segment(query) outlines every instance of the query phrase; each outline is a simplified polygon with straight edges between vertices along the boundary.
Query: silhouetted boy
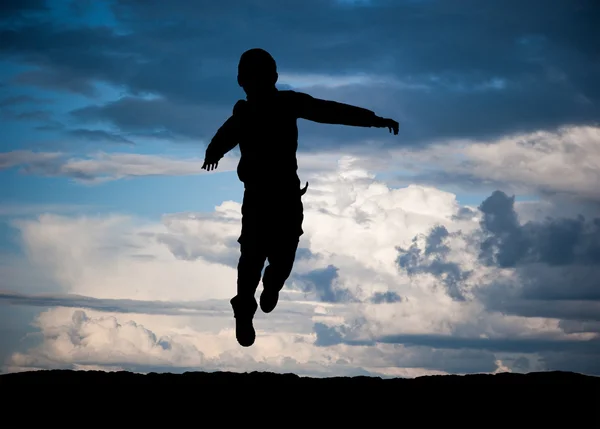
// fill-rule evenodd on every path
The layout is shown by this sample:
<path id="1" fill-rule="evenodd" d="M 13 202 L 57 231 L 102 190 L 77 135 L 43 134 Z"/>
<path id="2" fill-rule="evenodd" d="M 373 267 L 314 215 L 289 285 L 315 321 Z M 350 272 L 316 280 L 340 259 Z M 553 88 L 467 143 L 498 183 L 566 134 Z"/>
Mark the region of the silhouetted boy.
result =
<path id="1" fill-rule="evenodd" d="M 268 313 L 274 309 L 278 301 L 279 293 L 292 270 L 299 239 L 302 234 L 303 206 L 301 199 L 309 184 L 301 190 L 296 155 L 298 140 L 297 118 L 301 118 L 321 123 L 338 124 L 355 126 L 387 128 L 397 134 L 399 125 L 396 121 L 379 117 L 369 110 L 331 101 L 317 99 L 303 93 L 287 90 L 278 90 L 275 85 L 278 79 L 276 63 L 269 53 L 261 49 L 251 49 L 242 54 L 238 67 L 238 83 L 246 93 L 246 100 L 238 100 L 233 109 L 233 113 L 219 129 L 208 146 L 202 168 L 208 171 L 214 170 L 223 156 L 239 143 L 241 158 L 236 171 L 245 188 L 242 207 L 242 229 L 239 239 L 241 254 L 238 265 L 237 295 L 230 300 L 236 321 L 236 337 L 241 346 L 249 347 L 255 342 L 255 331 L 252 323 L 257 307 L 255 296 L 265 261 L 270 261 L 263 274 L 263 291 L 260 297 L 260 305 L 263 312 Z"/>

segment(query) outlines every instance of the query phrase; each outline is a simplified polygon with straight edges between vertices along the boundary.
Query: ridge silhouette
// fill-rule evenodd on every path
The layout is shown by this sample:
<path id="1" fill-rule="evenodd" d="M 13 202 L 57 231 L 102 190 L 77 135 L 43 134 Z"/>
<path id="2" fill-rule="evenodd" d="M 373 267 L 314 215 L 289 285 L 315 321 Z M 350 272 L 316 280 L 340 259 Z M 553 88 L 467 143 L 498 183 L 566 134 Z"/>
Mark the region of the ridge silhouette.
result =
<path id="1" fill-rule="evenodd" d="M 239 144 L 241 156 L 236 172 L 244 187 L 241 234 L 238 240 L 241 254 L 238 264 L 237 294 L 230 300 L 236 322 L 236 338 L 240 345 L 248 347 L 254 343 L 256 336 L 252 321 L 258 306 L 255 296 L 265 262 L 269 262 L 262 275 L 263 291 L 259 299 L 262 312 L 269 313 L 276 307 L 280 292 L 292 270 L 304 220 L 302 197 L 307 192 L 308 182 L 301 190 L 296 154 L 298 146 L 297 118 L 327 124 L 338 124 L 351 126 L 387 128 L 397 136 L 399 125 L 395 120 L 380 117 L 370 110 L 333 101 L 318 99 L 302 92 L 276 89 L 278 77 L 276 61 L 268 52 L 258 47 L 243 53 L 239 61 L 237 81 L 246 93 L 246 100 L 240 100 L 235 104 L 232 114 L 218 130 L 207 147 L 202 169 L 213 171 L 225 154 Z"/>
<path id="2" fill-rule="evenodd" d="M 2 403 L 7 427 L 79 428 L 84 427 L 146 427 L 301 428 L 403 428 L 409 427 L 432 428 L 600 428 L 600 417 L 597 411 L 600 377 L 560 371 L 547 372 L 449 375 L 432 375 L 413 378 L 361 376 L 311 376 L 261 371 L 231 372 L 222 371 L 206 372 L 189 369 L 184 373 L 147 373 L 119 371 L 115 372 L 70 370 L 47 370 L 0 374 L 0 390 L 4 395 Z M 108 393 L 118 392 L 120 396 L 106 405 Z M 102 412 L 90 413 L 96 403 L 103 407 Z M 58 386 L 76 394 L 62 395 Z M 62 413 L 66 402 L 69 414 Z"/>

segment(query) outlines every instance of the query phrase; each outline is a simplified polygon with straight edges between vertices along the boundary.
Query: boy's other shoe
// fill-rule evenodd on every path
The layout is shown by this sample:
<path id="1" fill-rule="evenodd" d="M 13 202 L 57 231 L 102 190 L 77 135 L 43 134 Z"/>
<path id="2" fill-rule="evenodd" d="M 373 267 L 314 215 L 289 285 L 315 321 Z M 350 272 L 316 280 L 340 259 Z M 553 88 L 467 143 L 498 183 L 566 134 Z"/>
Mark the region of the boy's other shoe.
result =
<path id="1" fill-rule="evenodd" d="M 230 302 L 234 311 L 234 316 L 236 323 L 236 338 L 239 344 L 244 347 L 248 347 L 254 344 L 256 336 L 255 330 L 253 326 L 253 319 L 257 306 L 256 301 L 253 299 L 246 302 L 240 301 L 240 297 L 236 296 Z"/>
<path id="2" fill-rule="evenodd" d="M 261 310 L 265 313 L 269 313 L 277 306 L 279 296 L 279 292 L 275 290 L 270 290 L 265 288 L 261 294 L 260 299 L 260 304 Z"/>

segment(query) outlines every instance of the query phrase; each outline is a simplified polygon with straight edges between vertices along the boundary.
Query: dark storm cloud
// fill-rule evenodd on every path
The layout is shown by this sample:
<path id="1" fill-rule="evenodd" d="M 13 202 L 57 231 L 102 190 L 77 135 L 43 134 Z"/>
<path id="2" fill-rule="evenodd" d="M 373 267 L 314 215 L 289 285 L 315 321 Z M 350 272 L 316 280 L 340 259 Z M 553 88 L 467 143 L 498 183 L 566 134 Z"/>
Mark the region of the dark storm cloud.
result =
<path id="1" fill-rule="evenodd" d="M 499 298 L 496 301 L 489 299 L 487 303 L 487 309 L 499 311 L 505 314 L 509 314 L 527 317 L 543 317 L 561 319 L 560 327 L 564 329 L 566 333 L 574 332 L 574 326 L 590 328 L 600 321 L 600 301 L 568 299 L 560 300 L 538 298 L 526 299 L 516 299 L 512 300 Z M 590 331 L 580 331 L 583 332 L 597 332 L 594 330 Z M 562 288 L 568 288 L 563 283 Z"/>
<path id="2" fill-rule="evenodd" d="M 342 343 L 343 339 L 342 335 L 339 331 L 342 327 L 331 327 L 322 323 L 318 322 L 314 324 L 313 329 L 316 335 L 315 345 L 325 347 Z"/>
<path id="3" fill-rule="evenodd" d="M 587 220 L 582 216 L 572 219 L 549 219 L 543 222 L 530 222 L 520 225 L 514 207 L 514 197 L 509 197 L 501 191 L 496 191 L 481 204 L 479 208 L 483 215 L 481 223 L 482 229 L 488 236 L 482 243 L 480 258 L 488 264 L 496 265 L 504 268 L 526 263 L 542 263 L 550 265 L 567 265 L 571 264 L 594 265 L 600 264 L 600 218 Z"/>
<path id="4" fill-rule="evenodd" d="M 564 340 L 536 338 L 464 338 L 453 336 L 431 335 L 393 335 L 378 337 L 367 340 L 356 340 L 352 338 L 353 331 L 345 326 L 329 326 L 322 323 L 315 323 L 313 329 L 317 338 L 314 344 L 319 347 L 326 347 L 341 344 L 355 346 L 393 345 L 398 351 L 393 365 L 401 367 L 416 367 L 440 370 L 455 373 L 491 372 L 496 369 L 497 353 L 532 354 L 540 356 L 547 368 L 554 370 L 576 371 L 595 374 L 600 373 L 600 369 L 596 363 L 600 354 L 600 340 Z M 529 359 L 522 356 L 518 358 L 507 358 L 506 362 L 515 371 L 527 371 L 530 365 Z M 573 362 L 568 361 L 569 355 L 575 358 Z"/>
<path id="5" fill-rule="evenodd" d="M 122 130 L 135 133 L 170 133 L 181 138 L 201 138 L 209 139 L 215 131 L 207 124 L 216 124 L 227 119 L 233 109 L 225 107 L 208 109 L 203 106 L 174 103 L 166 99 L 143 99 L 132 97 L 124 97 L 116 101 L 102 105 L 92 105 L 73 111 L 72 115 L 77 119 L 85 123 L 101 121 L 115 125 Z"/>
<path id="6" fill-rule="evenodd" d="M 446 171 L 439 169 L 415 168 L 417 174 L 403 175 L 396 175 L 396 181 L 404 186 L 414 183 L 437 187 L 441 184 L 455 186 L 459 191 L 486 193 L 493 189 L 503 189 L 507 191 L 516 191 L 516 193 L 524 193 L 523 188 L 514 183 L 509 173 L 503 178 L 497 178 L 491 179 L 474 173 L 451 171 Z M 463 208 L 454 218 L 454 220 L 467 219 L 471 217 L 469 208 Z M 534 190 L 539 194 L 543 194 L 543 190 L 538 188 Z"/>
<path id="7" fill-rule="evenodd" d="M 38 110 L 34 111 L 16 112 L 5 110 L 1 112 L 2 117 L 6 119 L 20 121 L 46 122 L 51 121 L 52 116 L 51 112 L 47 111 L 42 111 Z"/>
<path id="8" fill-rule="evenodd" d="M 15 305 L 46 307 L 59 307 L 82 308 L 105 312 L 174 315 L 213 314 L 220 314 L 229 310 L 228 302 L 210 301 L 201 303 L 181 302 L 148 301 L 121 299 L 101 299 L 78 295 L 52 294 L 38 296 L 6 292 L 0 292 L 0 303 Z"/>
<path id="9" fill-rule="evenodd" d="M 537 338 L 501 338 L 497 339 L 489 338 L 462 338 L 454 336 L 428 335 L 390 335 L 367 341 L 359 340 L 345 340 L 343 344 L 354 345 L 371 345 L 377 343 L 400 344 L 407 346 L 422 346 L 440 349 L 455 349 L 486 350 L 492 352 L 523 353 L 550 352 L 573 352 L 600 356 L 600 340 L 561 340 Z"/>
<path id="10" fill-rule="evenodd" d="M 393 338 L 389 337 L 375 340 L 371 342 L 354 341 L 345 339 L 350 331 L 344 326 L 328 326 L 322 323 L 315 323 L 313 329 L 316 335 L 315 346 L 320 347 L 334 346 L 339 344 L 354 345 L 374 345 L 378 343 L 393 344 L 398 352 L 389 355 L 393 361 L 389 365 L 405 368 L 424 368 L 455 373 L 491 372 L 496 369 L 496 356 L 484 347 L 464 347 L 458 344 L 448 346 L 448 342 L 441 341 L 435 342 L 437 337 L 417 340 L 413 338 L 397 341 Z"/>
<path id="11" fill-rule="evenodd" d="M 324 302 L 344 302 L 355 301 L 349 290 L 337 288 L 334 283 L 338 276 L 338 268 L 330 264 L 327 268 L 317 269 L 305 274 L 294 274 L 292 278 L 299 280 L 303 291 L 316 293 L 318 299 Z"/>
<path id="12" fill-rule="evenodd" d="M 559 325 L 564 332 L 569 333 L 582 333 L 591 332 L 600 333 L 600 320 L 587 321 L 565 320 L 561 320 Z M 598 316 L 599 312 L 597 307 L 595 310 L 595 315 Z"/>
<path id="13" fill-rule="evenodd" d="M 546 366 L 558 371 L 571 371 L 586 374 L 596 375 L 600 374 L 600 356 L 590 356 L 589 354 L 583 353 L 555 352 L 540 353 L 541 357 Z"/>
<path id="14" fill-rule="evenodd" d="M 370 299 L 370 303 L 376 304 L 387 303 L 402 302 L 402 297 L 397 294 L 396 292 L 392 291 L 388 291 L 384 293 L 380 292 L 374 293 Z"/>
<path id="15" fill-rule="evenodd" d="M 52 294 L 34 295 L 0 291 L 0 305 L 5 305 L 48 308 L 53 307 L 81 308 L 110 313 L 130 313 L 156 315 L 185 316 L 228 316 L 232 310 L 228 299 L 220 300 L 212 299 L 200 301 L 156 301 L 121 299 L 109 299 L 70 294 Z M 285 302 L 279 311 L 284 314 L 304 316 L 306 311 L 302 305 L 298 306 L 293 303 Z"/>
<path id="16" fill-rule="evenodd" d="M 424 250 L 417 246 L 417 236 L 408 249 L 397 248 L 399 255 L 397 261 L 399 268 L 411 275 L 427 273 L 437 276 L 449 295 L 456 300 L 465 300 L 462 290 L 471 289 L 475 296 L 491 311 L 527 317 L 544 317 L 575 321 L 600 321 L 600 218 L 588 220 L 580 215 L 573 218 L 547 218 L 541 221 L 520 222 L 514 208 L 514 198 L 501 191 L 495 191 L 481 203 L 478 209 L 481 215 L 480 229 L 468 234 L 458 231 L 453 233 L 479 249 L 479 261 L 485 265 L 503 268 L 514 268 L 515 278 L 499 278 L 474 289 L 465 284 L 472 272 L 463 270 L 457 263 L 446 261 L 446 256 L 451 250 L 446 239 L 452 235 L 442 226 L 435 227 L 425 236 L 426 242 Z"/>
<path id="17" fill-rule="evenodd" d="M 572 280 L 576 280 L 577 286 L 564 286 L 566 295 L 574 299 L 586 299 L 576 293 L 585 292 L 591 298 L 600 297 L 600 291 L 594 275 L 600 264 L 600 218 L 588 219 L 581 215 L 574 218 L 548 218 L 542 221 L 531 221 L 521 224 L 514 208 L 514 196 L 510 197 L 502 191 L 494 191 L 478 208 L 482 216 L 479 231 L 467 238 L 472 242 L 479 242 L 480 251 L 479 258 L 483 264 L 505 268 L 519 267 L 519 272 L 529 278 L 525 287 L 534 290 L 536 284 L 544 284 L 547 291 L 551 291 L 553 283 L 566 280 L 565 273 L 573 276 Z M 442 277 L 450 295 L 456 298 L 460 297 L 458 290 L 461 283 L 469 276 L 469 272 L 463 272 L 456 263 L 447 262 L 444 258 L 450 250 L 443 240 L 451 235 L 444 226 L 436 226 L 426 236 L 426 246 L 423 252 L 416 244 L 417 236 L 408 249 L 399 248 L 398 265 L 410 275 L 428 273 Z M 554 299 L 565 299 L 565 296 L 556 295 Z M 462 235 L 460 231 L 454 235 Z M 543 273 L 551 273 L 548 277 Z"/>
<path id="18" fill-rule="evenodd" d="M 514 272 L 516 277 L 513 281 L 504 281 L 498 280 L 475 291 L 478 299 L 485 304 L 489 310 L 529 317 L 555 317 L 563 319 L 582 320 L 598 320 L 600 316 L 600 281 L 600 267 L 575 265 L 553 267 L 546 264 L 529 264 L 516 267 Z"/>
<path id="19" fill-rule="evenodd" d="M 42 99 L 25 95 L 21 95 L 19 96 L 13 96 L 0 100 L 0 107 L 11 107 L 23 104 L 34 104 L 51 103 L 53 100 Z"/>
<path id="20" fill-rule="evenodd" d="M 21 18 L 33 13 L 47 12 L 48 8 L 46 5 L 46 0 L 7 0 L 0 2 L 0 20 L 13 20 Z"/>
<path id="21" fill-rule="evenodd" d="M 177 0 L 169 1 L 117 1 L 113 8 L 118 28 L 74 26 L 63 28 L 47 22 L 0 31 L 2 58 L 39 67 L 19 76 L 18 81 L 91 95 L 95 93 L 94 82 L 103 81 L 127 89 L 132 96 L 150 93 L 159 94 L 170 102 L 156 108 L 166 115 L 171 105 L 205 105 L 229 111 L 235 100 L 244 96 L 234 81 L 239 54 L 250 47 L 261 46 L 273 53 L 283 73 L 356 74 L 391 76 L 397 83 L 365 84 L 335 89 L 314 88 L 314 92 L 370 108 L 383 115 L 396 117 L 404 123 L 402 143 L 412 144 L 442 137 L 481 137 L 528 130 L 594 122 L 599 116 L 600 84 L 595 77 L 600 71 L 598 58 L 600 31 L 596 23 L 600 7 L 594 0 L 524 1 L 481 2 L 472 0 L 415 2 L 411 1 L 372 1 L 370 7 L 347 7 L 335 1 L 252 1 L 194 2 Z M 173 124 L 165 122 L 165 130 L 202 138 L 214 132 L 222 118 L 184 116 Z M 333 144 L 352 144 L 362 137 L 374 135 L 366 130 L 346 130 L 307 124 L 307 135 L 327 133 L 338 138 Z M 117 124 L 122 130 L 131 131 L 131 112 L 107 108 L 93 111 L 94 115 Z M 144 123 L 133 127 L 155 129 L 152 124 Z"/>
<path id="22" fill-rule="evenodd" d="M 600 355 L 600 339 L 586 340 L 566 340 L 539 338 L 492 338 L 464 337 L 429 334 L 415 334 L 389 335 L 361 340 L 353 339 L 353 331 L 345 326 L 330 326 L 320 323 L 316 323 L 313 329 L 317 335 L 316 346 L 329 346 L 339 344 L 359 346 L 371 346 L 377 344 L 400 344 L 406 347 L 426 347 L 436 349 L 461 350 L 483 350 L 491 352 L 520 353 L 555 352 L 574 352 L 582 354 L 589 354 Z"/>
<path id="23" fill-rule="evenodd" d="M 413 275 L 427 273 L 431 274 L 440 279 L 445 288 L 448 295 L 453 299 L 457 301 L 464 301 L 465 299 L 461 290 L 461 285 L 471 273 L 467 271 L 463 271 L 457 263 L 447 261 L 446 256 L 451 249 L 442 241 L 450 235 L 446 228 L 442 226 L 436 226 L 426 237 L 426 246 L 423 252 L 419 248 L 416 243 L 417 237 L 413 238 L 413 243 L 407 250 L 397 246 L 398 255 L 397 263 L 400 268 L 406 271 L 408 275 Z"/>

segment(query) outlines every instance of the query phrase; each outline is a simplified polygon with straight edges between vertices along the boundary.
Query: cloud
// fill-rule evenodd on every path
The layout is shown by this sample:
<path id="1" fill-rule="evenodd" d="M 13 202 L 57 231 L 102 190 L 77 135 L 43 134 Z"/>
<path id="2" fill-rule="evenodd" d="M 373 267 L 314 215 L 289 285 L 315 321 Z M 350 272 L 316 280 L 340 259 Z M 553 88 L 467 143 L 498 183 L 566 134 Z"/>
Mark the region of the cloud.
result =
<path id="1" fill-rule="evenodd" d="M 54 280 L 60 287 L 59 291 L 98 298 L 115 299 L 180 300 L 227 299 L 235 287 L 235 271 L 231 268 L 198 261 L 192 264 L 176 259 L 169 249 L 154 239 L 155 234 L 168 231 L 165 226 L 152 224 L 142 220 L 135 220 L 125 216 L 112 215 L 107 217 L 97 216 L 82 216 L 75 218 L 44 213 L 35 219 L 21 219 L 13 221 L 13 225 L 19 230 L 29 259 L 46 272 L 49 281 Z M 165 284 L 174 281 L 179 282 L 177 289 L 165 288 Z M 197 285 L 197 279 L 206 276 L 201 287 Z"/>
<path id="2" fill-rule="evenodd" d="M 185 138 L 202 139 L 208 142 L 216 131 L 214 124 L 225 121 L 231 113 L 233 105 L 229 107 L 200 105 L 177 103 L 165 98 L 150 98 L 124 97 L 115 101 L 99 105 L 92 105 L 74 110 L 70 113 L 76 119 L 86 123 L 104 122 L 116 127 L 122 131 L 130 133 L 146 133 L 169 132 L 180 139 Z"/>
<path id="3" fill-rule="evenodd" d="M 283 80 L 316 94 L 368 107 L 383 115 L 399 118 L 404 125 L 402 144 L 423 145 L 442 138 L 492 138 L 509 133 L 551 130 L 567 125 L 588 125 L 596 122 L 599 112 L 596 56 L 598 30 L 593 17 L 598 13 L 595 2 L 556 2 L 551 5 L 541 0 L 519 3 L 481 5 L 470 0 L 451 7 L 441 2 L 374 2 L 368 7 L 342 5 L 338 2 L 308 1 L 289 6 L 271 0 L 236 9 L 237 1 L 228 1 L 217 7 L 177 0 L 166 6 L 156 2 L 114 2 L 110 8 L 111 22 L 105 26 L 88 26 L 75 14 L 67 27 L 47 19 L 21 22 L 3 29 L 0 36 L 4 42 L 0 54 L 4 60 L 29 67 L 13 79 L 21 83 L 94 96 L 99 82 L 125 91 L 129 96 L 102 106 L 90 105 L 87 114 L 117 124 L 121 131 L 151 132 L 159 125 L 174 133 L 203 139 L 220 119 L 211 116 L 211 110 L 229 112 L 236 99 L 244 97 L 235 81 L 238 56 L 249 47 L 262 46 L 272 52 L 278 62 Z M 330 133 L 330 147 L 356 145 L 373 135 L 364 130 L 347 131 L 341 128 L 308 124 L 304 134 Z M 143 103 L 143 95 L 159 95 L 165 102 Z M 152 118 L 131 114 L 141 109 Z M 193 26 L 184 25 L 191 18 L 200 24 Z M 374 27 L 364 27 L 366 21 L 379 23 Z"/>
<path id="4" fill-rule="evenodd" d="M 304 292 L 315 292 L 321 302 L 345 302 L 354 301 L 354 298 L 347 289 L 334 288 L 334 283 L 338 277 L 338 268 L 332 265 L 329 265 L 325 268 L 313 270 L 302 275 L 298 275 L 293 278 L 295 281 L 299 281 Z"/>
<path id="5" fill-rule="evenodd" d="M 57 361 L 63 364 L 75 363 L 86 365 L 95 365 L 99 363 L 118 366 L 129 365 L 148 365 L 161 366 L 167 364 L 178 366 L 197 366 L 203 364 L 204 356 L 194 345 L 171 341 L 166 337 L 158 337 L 151 331 L 132 321 L 121 323 L 112 317 L 89 318 L 84 311 L 74 311 L 70 322 L 67 326 L 48 326 L 42 317 L 40 325 L 44 339 L 44 348 L 36 350 L 30 355 L 15 354 L 11 357 L 11 366 L 44 367 Z"/>
<path id="6" fill-rule="evenodd" d="M 553 131 L 541 131 L 512 134 L 496 139 L 482 141 L 473 139 L 444 141 L 422 150 L 399 149 L 387 151 L 378 156 L 388 157 L 386 170 L 404 169 L 406 174 L 402 181 L 407 181 L 434 185 L 458 185 L 461 190 L 467 191 L 498 188 L 521 194 L 535 194 L 554 199 L 577 200 L 577 207 L 586 200 L 599 202 L 600 196 L 595 185 L 600 179 L 600 129 L 596 126 L 566 127 Z"/>
<path id="7" fill-rule="evenodd" d="M 215 335 L 192 336 L 190 332 L 173 330 L 160 332 L 128 319 L 122 319 L 112 316 L 90 314 L 81 310 L 67 311 L 57 309 L 40 314 L 36 322 L 41 331 L 44 346 L 31 349 L 28 354 L 16 353 L 11 356 L 6 369 L 11 372 L 51 366 L 57 368 L 126 370 L 139 372 L 164 371 L 181 372 L 195 370 L 271 371 L 313 376 L 327 376 L 330 371 L 332 355 L 341 355 L 332 350 L 328 353 L 306 353 L 307 343 L 291 340 L 279 335 L 272 335 L 270 346 L 284 354 L 265 359 L 259 358 L 261 350 L 257 353 L 243 353 L 234 349 L 222 350 L 223 344 L 231 344 L 235 339 L 232 331 Z M 366 360 L 366 355 L 355 364 L 342 358 L 332 359 L 338 368 L 336 372 L 344 376 L 366 375 L 385 376 L 385 368 L 366 369 L 362 367 Z M 412 376 L 416 374 L 438 374 L 444 371 L 408 367 L 404 370 L 397 371 L 399 375 Z M 221 346 L 220 352 L 213 348 Z M 306 349 L 304 354 L 297 352 Z"/>
<path id="8" fill-rule="evenodd" d="M 595 279 L 600 273 L 598 219 L 585 220 L 581 215 L 575 219 L 563 218 L 547 218 L 541 221 L 520 222 L 514 207 L 514 199 L 497 190 L 480 205 L 479 228 L 467 233 L 460 230 L 450 233 L 442 226 L 434 227 L 428 234 L 416 236 L 410 248 L 406 249 L 399 248 L 398 266 L 410 275 L 431 275 L 439 279 L 446 287 L 450 296 L 462 300 L 465 293 L 472 294 L 491 311 L 530 317 L 542 317 L 588 321 L 598 320 L 600 309 L 596 302 L 600 297 Z M 488 268 L 490 275 L 482 277 Z"/>
<path id="9" fill-rule="evenodd" d="M 51 122 L 52 114 L 48 111 L 36 110 L 30 111 L 16 112 L 6 109 L 1 110 L 1 115 L 6 119 L 20 121 L 32 121 Z"/>
<path id="10" fill-rule="evenodd" d="M 514 207 L 514 197 L 509 197 L 501 191 L 496 191 L 480 205 L 480 209 L 483 214 L 482 228 L 488 235 L 481 245 L 481 258 L 489 264 L 495 264 L 501 267 L 510 267 L 524 263 L 541 263 L 551 265 L 569 265 L 573 264 L 588 265 L 600 265 L 600 217 L 587 221 L 581 215 L 576 219 L 550 219 L 543 222 L 529 222 L 520 226 Z"/>
<path id="11" fill-rule="evenodd" d="M 237 240 L 240 234 L 241 216 L 241 205 L 233 202 L 225 202 L 216 208 L 214 213 L 208 214 L 183 213 L 163 216 L 163 222 L 167 228 L 167 231 L 155 234 L 156 241 L 163 244 L 171 251 L 174 256 L 180 260 L 194 261 L 200 259 L 210 262 L 222 264 L 236 269 L 239 256 L 239 247 Z"/>
<path id="12" fill-rule="evenodd" d="M 30 96 L 26 95 L 20 95 L 18 96 L 13 96 L 5 98 L 2 100 L 0 100 L 0 107 L 10 107 L 23 104 L 51 103 L 52 100 L 43 99 Z"/>
<path id="13" fill-rule="evenodd" d="M 123 136 L 118 134 L 112 133 L 102 130 L 79 129 L 68 130 L 67 134 L 71 136 L 79 138 L 83 140 L 90 141 L 94 141 L 107 142 L 121 144 L 133 145 L 134 143 L 130 140 Z"/>
<path id="14" fill-rule="evenodd" d="M 40 12 L 44 12 L 48 10 L 45 0 L 25 0 L 17 2 L 3 2 L 0 6 L 0 19 L 9 19 L 13 20 L 25 16 L 30 13 Z"/>
<path id="15" fill-rule="evenodd" d="M 84 365 L 130 368 L 144 372 L 154 370 L 258 370 L 333 375 L 361 373 L 410 376 L 433 373 L 537 369 L 574 368 L 592 370 L 599 354 L 596 299 L 582 299 L 583 294 L 593 291 L 593 282 L 577 284 L 575 274 L 580 268 L 597 269 L 580 255 L 559 266 L 553 259 L 519 259 L 509 266 L 502 266 L 495 257 L 489 260 L 480 246 L 487 238 L 527 227 L 539 232 L 552 227 L 541 218 L 520 222 L 513 200 L 504 194 L 493 194 L 477 208 L 461 206 L 452 193 L 418 185 L 393 190 L 361 167 L 358 158 L 342 157 L 334 170 L 314 175 L 305 198 L 305 225 L 297 261 L 275 311 L 267 315 L 257 312 L 258 341 L 250 350 L 240 349 L 235 340 L 233 320 L 228 302 L 235 292 L 240 222 L 239 202 L 225 202 L 212 213 L 176 213 L 164 216 L 161 223 L 121 216 L 45 216 L 16 222 L 29 262 L 56 286 L 44 296 L 29 294 L 23 281 L 21 289 L 5 291 L 3 301 L 21 305 L 54 305 L 38 317 L 37 328 L 42 333 L 41 344 L 19 350 L 6 365 L 11 369 Z M 546 269 L 560 269 L 566 276 L 547 283 L 556 273 Z M 161 338 L 168 338 L 172 349 L 161 347 Z M 552 207 L 542 207 L 546 215 L 552 215 Z M 574 362 L 570 367 L 567 356 L 573 356 Z M 547 237 L 542 232 L 532 237 Z"/>
<path id="16" fill-rule="evenodd" d="M 171 315 L 183 315 L 187 316 L 198 314 L 228 313 L 231 309 L 228 300 L 220 300 L 197 302 L 178 302 L 150 301 L 126 299 L 100 299 L 84 296 L 69 294 L 52 294 L 32 295 L 10 292 L 0 292 L 0 301 L 8 305 L 13 305 L 43 307 L 61 307 L 90 309 L 102 312 Z"/>
<path id="17" fill-rule="evenodd" d="M 561 351 L 585 353 L 596 355 L 600 352 L 600 342 L 598 339 L 582 340 L 578 339 L 572 340 L 551 340 L 532 338 L 515 339 L 463 338 L 443 336 L 398 335 L 400 336 L 390 336 L 377 338 L 375 341 L 383 343 L 402 344 L 409 346 L 425 346 L 434 348 L 451 349 L 483 350 L 495 352 L 539 353 L 548 352 L 557 352 Z M 349 341 L 348 344 L 364 345 L 365 341 Z"/>
<path id="18" fill-rule="evenodd" d="M 277 1 L 202 2 L 112 1 L 103 26 L 85 22 L 85 5 L 59 23 L 40 1 L 0 6 L 0 60 L 14 68 L 7 82 L 88 97 L 85 106 L 73 106 L 64 138 L 129 143 L 149 137 L 206 143 L 243 93 L 234 80 L 239 54 L 250 47 L 265 46 L 278 61 L 282 87 L 297 88 L 316 96 L 362 106 L 401 121 L 401 136 L 389 136 L 386 131 L 300 122 L 300 174 L 311 183 L 304 200 L 306 215 L 298 259 L 275 313 L 257 316 L 258 342 L 248 351 L 236 344 L 228 300 L 235 294 L 240 203 L 225 201 L 211 213 L 168 213 L 158 222 L 124 216 L 43 215 L 13 222 L 21 235 L 23 257 L 1 255 L 2 301 L 13 308 L 51 307 L 35 319 L 40 340 L 19 344 L 6 366 L 11 370 L 52 367 L 151 370 L 272 370 L 314 375 L 382 374 L 411 376 L 429 373 L 551 369 L 578 370 L 598 374 L 598 233 L 599 131 L 596 2 L 531 2 L 484 3 L 468 0 L 452 6 L 445 2 L 369 2 L 369 7 L 311 0 L 290 3 Z M 88 184 L 131 177 L 200 174 L 202 160 L 127 153 L 68 154 L 60 152 L 13 151 L 0 154 L 0 169 L 19 168 L 23 173 L 65 177 Z M 0 101 L 11 119 L 48 120 L 31 97 L 15 95 Z M 453 187 L 486 194 L 480 207 L 460 204 Z M 231 153 L 216 172 L 235 170 L 236 155 Z M 97 100 L 106 87 L 118 90 L 119 99 Z M 520 203 L 512 195 L 541 195 L 543 201 Z M 2 213 L 12 215 L 22 208 L 10 207 Z M 394 173 L 396 182 L 384 182 Z"/>
<path id="19" fill-rule="evenodd" d="M 191 175 L 205 173 L 201 168 L 203 163 L 203 159 L 177 159 L 155 155 L 120 153 L 108 153 L 99 152 L 85 158 L 69 158 L 66 154 L 56 153 L 36 152 L 21 150 L 10 152 L 0 153 L 0 169 L 20 167 L 22 172 L 53 177 L 61 176 L 70 178 L 79 183 L 89 184 L 134 177 L 164 175 Z M 234 170 L 236 166 L 232 157 L 227 157 L 219 165 L 219 172 Z"/>
<path id="20" fill-rule="evenodd" d="M 27 164 L 27 169 L 35 169 L 40 168 L 44 169 L 48 165 L 49 165 L 63 154 L 58 153 L 40 152 L 35 152 L 24 150 L 18 150 L 16 151 L 0 153 L 0 168 L 5 169 L 24 164 Z"/>

